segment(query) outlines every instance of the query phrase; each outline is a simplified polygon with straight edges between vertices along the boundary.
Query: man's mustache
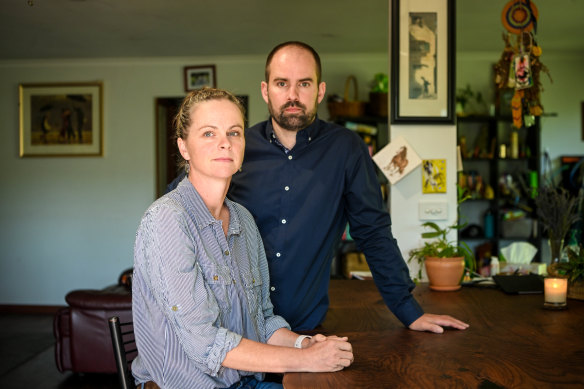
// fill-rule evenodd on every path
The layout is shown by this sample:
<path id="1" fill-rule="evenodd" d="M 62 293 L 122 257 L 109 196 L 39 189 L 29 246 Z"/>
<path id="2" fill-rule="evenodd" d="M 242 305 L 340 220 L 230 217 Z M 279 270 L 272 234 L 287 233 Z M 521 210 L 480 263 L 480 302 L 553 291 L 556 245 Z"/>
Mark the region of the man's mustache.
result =
<path id="1" fill-rule="evenodd" d="M 290 101 L 282 106 L 281 108 L 282 110 L 291 107 L 295 107 L 300 108 L 304 110 L 306 110 L 306 106 L 301 103 L 297 101 Z"/>

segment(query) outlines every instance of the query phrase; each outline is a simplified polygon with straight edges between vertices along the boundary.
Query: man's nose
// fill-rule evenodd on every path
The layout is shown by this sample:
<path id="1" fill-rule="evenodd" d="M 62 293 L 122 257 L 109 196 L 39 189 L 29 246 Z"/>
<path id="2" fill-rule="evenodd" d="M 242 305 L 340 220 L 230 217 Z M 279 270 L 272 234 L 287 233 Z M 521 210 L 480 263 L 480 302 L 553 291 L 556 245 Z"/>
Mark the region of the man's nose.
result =
<path id="1" fill-rule="evenodd" d="M 298 88 L 297 86 L 293 86 L 289 88 L 288 93 L 288 100 L 295 101 L 299 100 L 298 99 Z"/>

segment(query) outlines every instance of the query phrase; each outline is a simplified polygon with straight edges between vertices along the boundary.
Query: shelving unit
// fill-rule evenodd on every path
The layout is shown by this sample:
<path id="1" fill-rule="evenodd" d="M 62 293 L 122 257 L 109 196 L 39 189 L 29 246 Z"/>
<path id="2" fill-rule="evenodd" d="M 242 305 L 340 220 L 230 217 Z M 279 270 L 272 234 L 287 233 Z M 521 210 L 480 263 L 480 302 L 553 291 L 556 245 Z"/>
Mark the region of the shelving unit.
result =
<path id="1" fill-rule="evenodd" d="M 502 248 L 516 241 L 527 241 L 539 249 L 533 261 L 540 262 L 541 242 L 541 231 L 538 225 L 533 194 L 539 183 L 540 161 L 540 122 L 538 117 L 529 128 L 514 129 L 511 117 L 489 116 L 468 116 L 457 118 L 457 136 L 462 155 L 463 172 L 459 173 L 459 185 L 472 197 L 459 205 L 459 225 L 467 225 L 458 231 L 458 239 L 467 243 L 475 252 L 480 267 L 489 265 L 491 256 L 497 256 Z"/>

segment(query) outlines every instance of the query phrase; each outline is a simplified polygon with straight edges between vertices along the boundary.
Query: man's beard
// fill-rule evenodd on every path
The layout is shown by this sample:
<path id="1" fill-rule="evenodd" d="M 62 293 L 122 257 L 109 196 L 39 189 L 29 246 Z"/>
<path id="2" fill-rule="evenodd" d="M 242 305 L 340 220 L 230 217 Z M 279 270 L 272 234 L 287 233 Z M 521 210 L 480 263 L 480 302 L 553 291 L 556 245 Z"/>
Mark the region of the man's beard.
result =
<path id="1" fill-rule="evenodd" d="M 308 111 L 305 105 L 297 101 L 290 101 L 282 106 L 278 113 L 269 101 L 268 105 L 268 109 L 271 116 L 278 125 L 285 130 L 297 132 L 309 126 L 315 119 L 317 109 L 317 105 L 315 103 L 314 110 Z M 289 107 L 296 107 L 301 109 L 303 113 L 297 114 L 285 114 L 284 110 Z"/>

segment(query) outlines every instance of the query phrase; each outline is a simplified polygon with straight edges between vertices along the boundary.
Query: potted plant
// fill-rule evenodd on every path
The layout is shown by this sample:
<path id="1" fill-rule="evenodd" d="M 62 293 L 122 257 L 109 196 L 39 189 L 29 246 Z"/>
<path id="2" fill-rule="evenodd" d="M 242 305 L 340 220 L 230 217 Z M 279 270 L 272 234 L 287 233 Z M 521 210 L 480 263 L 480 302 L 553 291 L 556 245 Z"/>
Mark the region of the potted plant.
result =
<path id="1" fill-rule="evenodd" d="M 573 224 L 578 221 L 580 217 L 577 210 L 580 198 L 572 196 L 566 189 L 549 184 L 540 188 L 536 197 L 535 202 L 537 209 L 538 220 L 542 224 L 544 232 L 548 234 L 551 256 L 550 264 L 547 271 L 551 275 L 557 275 L 554 269 L 561 260 L 564 242 L 564 239 L 570 230 Z"/>
<path id="2" fill-rule="evenodd" d="M 386 117 L 388 114 L 388 78 L 387 74 L 383 73 L 377 73 L 374 77 L 370 84 L 368 111 L 371 115 Z"/>
<path id="3" fill-rule="evenodd" d="M 483 99 L 481 92 L 474 92 L 471 87 L 468 83 L 465 89 L 459 88 L 456 93 L 455 97 L 456 105 L 456 112 L 458 116 L 464 116 L 470 114 L 474 114 L 485 113 L 485 102 Z"/>
<path id="4" fill-rule="evenodd" d="M 581 243 L 579 246 L 573 246 L 566 249 L 568 260 L 567 262 L 560 262 L 557 266 L 557 273 L 560 275 L 568 278 L 568 297 L 575 299 L 584 300 L 584 247 Z"/>
<path id="5" fill-rule="evenodd" d="M 413 281 L 418 282 L 422 277 L 422 266 L 425 266 L 429 281 L 429 285 L 432 290 L 443 291 L 452 291 L 460 289 L 464 273 L 465 267 L 471 272 L 476 271 L 476 265 L 474 256 L 467 244 L 463 242 L 459 245 L 447 239 L 447 234 L 453 229 L 458 229 L 462 226 L 455 225 L 441 229 L 436 223 L 431 222 L 427 222 L 421 225 L 426 228 L 430 228 L 432 231 L 422 233 L 422 238 L 434 240 L 424 242 L 423 246 L 410 251 L 408 263 L 415 259 L 420 266 L 418 275 Z"/>

